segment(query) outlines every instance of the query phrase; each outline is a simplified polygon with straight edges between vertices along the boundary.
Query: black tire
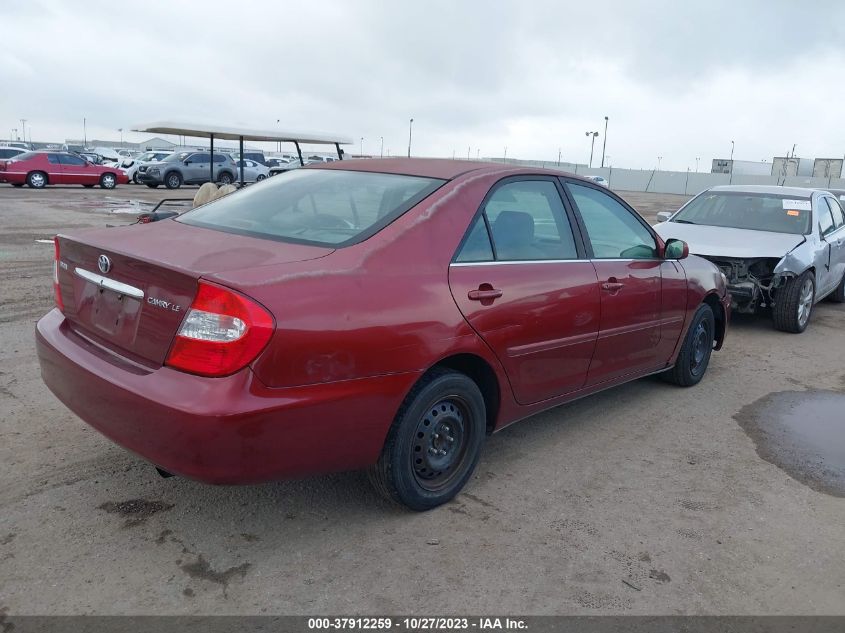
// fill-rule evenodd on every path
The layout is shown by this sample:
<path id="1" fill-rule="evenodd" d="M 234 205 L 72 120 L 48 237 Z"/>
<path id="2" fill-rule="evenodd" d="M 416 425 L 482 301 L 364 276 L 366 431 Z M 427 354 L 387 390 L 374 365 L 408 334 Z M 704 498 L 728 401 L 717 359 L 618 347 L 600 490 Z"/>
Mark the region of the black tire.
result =
<path id="1" fill-rule="evenodd" d="M 259 182 L 265 179 L 267 177 L 263 174 L 258 174 L 256 177 L 256 181 Z"/>
<path id="2" fill-rule="evenodd" d="M 139 184 L 138 178 L 137 176 L 137 172 L 133 174 L 132 178 L 132 182 L 135 184 Z"/>
<path id="3" fill-rule="evenodd" d="M 156 188 L 160 185 L 156 183 L 145 183 L 147 187 L 152 188 Z"/>
<path id="4" fill-rule="evenodd" d="M 404 400 L 389 431 L 379 461 L 369 469 L 369 478 L 376 490 L 387 499 L 402 504 L 415 511 L 428 510 L 449 501 L 461 490 L 472 475 L 479 458 L 486 431 L 486 412 L 484 399 L 476 383 L 464 374 L 444 369 L 436 369 L 427 373 L 414 387 Z"/>
<path id="5" fill-rule="evenodd" d="M 809 270 L 796 277 L 790 278 L 777 292 L 775 296 L 775 304 L 772 312 L 775 329 L 793 333 L 800 333 L 805 330 L 810 320 L 815 300 L 815 275 Z M 806 292 L 809 286 L 809 298 Z"/>
<path id="6" fill-rule="evenodd" d="M 117 176 L 114 174 L 109 172 L 101 175 L 99 183 L 100 187 L 104 189 L 112 189 L 116 188 L 117 184 Z"/>
<path id="7" fill-rule="evenodd" d="M 837 303 L 845 303 L 845 273 L 843 273 L 843 277 L 836 289 L 829 297 L 830 301 Z"/>
<path id="8" fill-rule="evenodd" d="M 164 178 L 164 183 L 167 189 L 177 189 L 181 187 L 183 180 L 181 174 L 175 171 L 173 171 L 166 174 Z"/>
<path id="9" fill-rule="evenodd" d="M 40 189 L 45 187 L 48 182 L 48 178 L 47 174 L 41 171 L 33 171 L 27 175 L 26 181 L 28 186 L 32 188 Z"/>
<path id="10" fill-rule="evenodd" d="M 232 184 L 234 180 L 233 176 L 228 172 L 221 172 L 218 177 L 218 182 L 223 185 Z"/>
<path id="11" fill-rule="evenodd" d="M 715 319 L 712 308 L 706 304 L 701 304 L 692 319 L 674 366 L 660 375 L 665 381 L 684 387 L 688 387 L 698 384 L 706 372 L 712 352 L 715 335 Z"/>

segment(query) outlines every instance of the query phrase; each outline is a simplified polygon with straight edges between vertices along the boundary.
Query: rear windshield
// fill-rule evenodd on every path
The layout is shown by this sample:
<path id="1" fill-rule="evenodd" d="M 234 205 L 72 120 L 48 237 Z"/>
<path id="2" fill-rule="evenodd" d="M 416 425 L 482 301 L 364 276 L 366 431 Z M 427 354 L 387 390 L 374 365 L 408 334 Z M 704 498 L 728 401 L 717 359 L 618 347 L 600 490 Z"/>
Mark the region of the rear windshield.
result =
<path id="1" fill-rule="evenodd" d="M 442 185 L 444 180 L 401 175 L 337 170 L 303 169 L 285 173 L 210 203 L 180 216 L 179 222 L 231 232 L 287 241 L 325 246 L 343 246 L 359 242 L 373 235 Z"/>
<path id="2" fill-rule="evenodd" d="M 793 196 L 735 192 L 705 192 L 691 201 L 672 218 L 671 222 L 734 228 L 793 234 L 809 234 L 811 218 L 810 200 Z"/>

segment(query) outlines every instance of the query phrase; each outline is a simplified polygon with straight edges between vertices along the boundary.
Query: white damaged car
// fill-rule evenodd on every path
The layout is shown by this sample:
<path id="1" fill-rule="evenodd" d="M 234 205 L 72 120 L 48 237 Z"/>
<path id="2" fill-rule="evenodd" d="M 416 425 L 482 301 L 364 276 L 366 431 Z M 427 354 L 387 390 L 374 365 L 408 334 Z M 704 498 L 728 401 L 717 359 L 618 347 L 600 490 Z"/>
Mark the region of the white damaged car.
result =
<path id="1" fill-rule="evenodd" d="M 690 252 L 705 258 L 717 265 L 725 276 L 732 296 L 732 309 L 741 313 L 753 313 L 762 308 L 771 308 L 774 325 L 779 330 L 798 333 L 805 331 L 815 304 L 827 297 L 836 302 L 845 302 L 845 214 L 837 198 L 828 192 L 811 189 L 773 186 L 718 186 L 704 191 L 675 212 L 658 212 L 659 223 L 654 227 L 663 239 L 675 238 L 687 242 Z"/>

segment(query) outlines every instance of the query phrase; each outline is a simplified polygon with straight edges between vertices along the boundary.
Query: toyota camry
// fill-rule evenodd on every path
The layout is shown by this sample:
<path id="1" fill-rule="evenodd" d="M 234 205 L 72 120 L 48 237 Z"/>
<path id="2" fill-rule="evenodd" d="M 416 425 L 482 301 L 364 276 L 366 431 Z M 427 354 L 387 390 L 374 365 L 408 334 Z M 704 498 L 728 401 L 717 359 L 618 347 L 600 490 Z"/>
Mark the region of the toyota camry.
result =
<path id="1" fill-rule="evenodd" d="M 387 159 L 316 164 L 272 178 L 168 220 L 148 224 L 62 233 L 55 238 L 55 308 L 37 323 L 37 346 L 43 379 L 56 396 L 89 425 L 166 472 L 217 484 L 251 483 L 349 469 L 366 469 L 381 494 L 418 511 L 452 499 L 471 477 L 486 436 L 532 414 L 653 373 L 683 387 L 698 384 L 725 336 L 731 307 L 724 276 L 714 264 L 691 255 L 682 240 L 664 240 L 620 197 L 592 181 L 554 171 L 449 160 Z"/>

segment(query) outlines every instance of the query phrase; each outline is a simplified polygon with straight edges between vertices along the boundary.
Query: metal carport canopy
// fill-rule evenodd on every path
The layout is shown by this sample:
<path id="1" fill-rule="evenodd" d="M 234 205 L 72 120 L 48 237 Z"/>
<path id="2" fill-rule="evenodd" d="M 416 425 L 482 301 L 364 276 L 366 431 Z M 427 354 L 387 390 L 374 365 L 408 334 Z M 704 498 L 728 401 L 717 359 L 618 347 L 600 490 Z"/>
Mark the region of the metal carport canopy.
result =
<path id="1" fill-rule="evenodd" d="M 214 139 L 239 140 L 240 155 L 243 156 L 243 141 L 293 142 L 296 147 L 300 162 L 304 164 L 300 147 L 300 143 L 334 145 L 338 153 L 338 158 L 342 160 L 341 144 L 349 144 L 353 142 L 351 138 L 337 134 L 281 131 L 277 130 L 263 130 L 212 125 L 179 121 L 161 121 L 157 122 L 134 125 L 131 129 L 137 132 L 180 135 L 210 139 L 210 151 L 212 155 L 210 166 L 211 180 L 214 181 L 214 165 L 213 161 Z M 240 184 L 244 185 L 243 168 L 243 158 L 239 160 Z"/>

